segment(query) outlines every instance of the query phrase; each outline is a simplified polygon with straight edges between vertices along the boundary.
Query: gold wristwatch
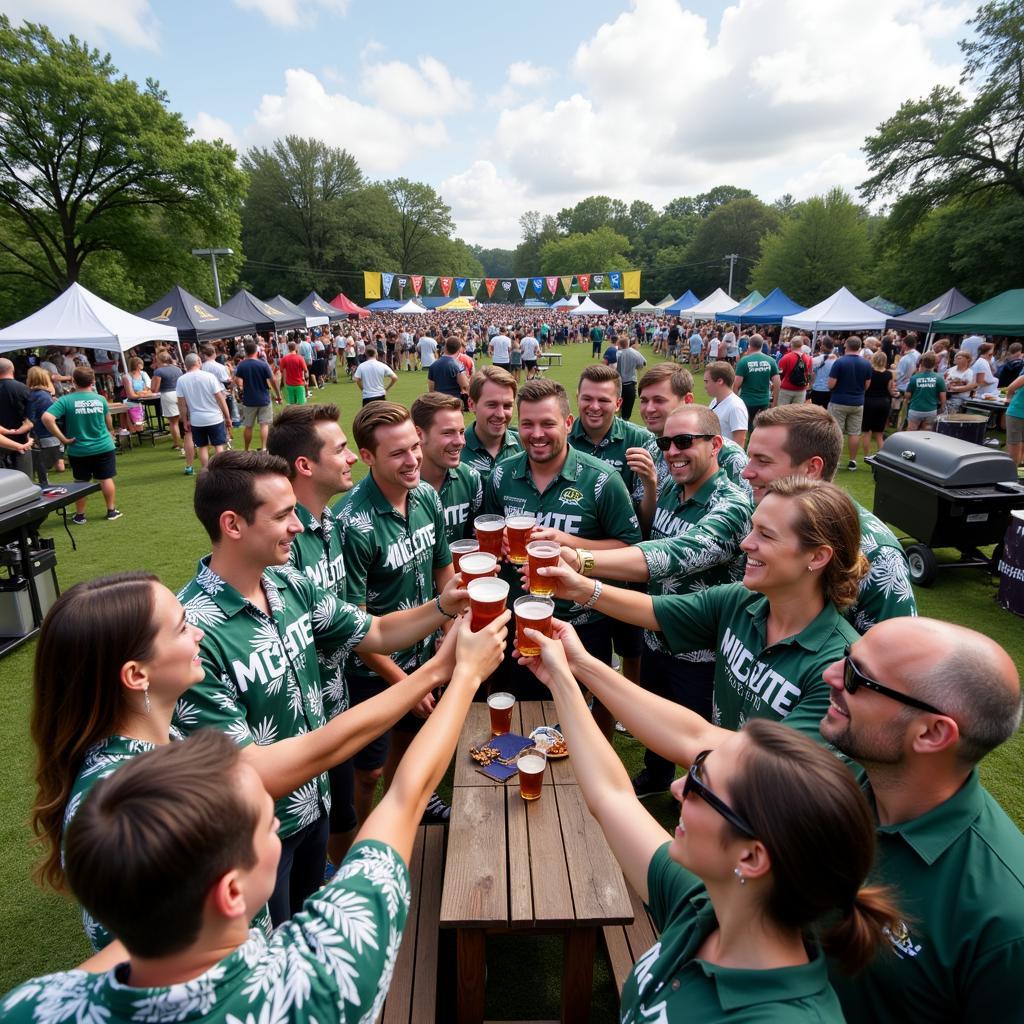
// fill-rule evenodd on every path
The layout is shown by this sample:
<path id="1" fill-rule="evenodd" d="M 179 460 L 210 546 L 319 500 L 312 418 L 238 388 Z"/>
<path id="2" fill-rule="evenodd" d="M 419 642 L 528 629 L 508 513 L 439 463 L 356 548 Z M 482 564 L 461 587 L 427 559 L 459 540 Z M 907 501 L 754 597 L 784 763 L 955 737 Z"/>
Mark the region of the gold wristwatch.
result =
<path id="1" fill-rule="evenodd" d="M 577 548 L 580 566 L 579 572 L 586 577 L 593 571 L 595 564 L 595 559 L 593 553 L 587 549 Z"/>

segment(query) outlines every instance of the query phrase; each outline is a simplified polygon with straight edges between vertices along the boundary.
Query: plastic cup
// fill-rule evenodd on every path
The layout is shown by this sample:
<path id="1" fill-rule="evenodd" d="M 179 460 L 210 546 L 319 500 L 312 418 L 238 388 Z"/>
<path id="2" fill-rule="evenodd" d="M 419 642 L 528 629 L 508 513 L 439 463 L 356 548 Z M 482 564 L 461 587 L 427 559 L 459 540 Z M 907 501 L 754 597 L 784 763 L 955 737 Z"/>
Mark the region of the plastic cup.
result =
<path id="1" fill-rule="evenodd" d="M 505 526 L 508 540 L 509 552 L 508 558 L 511 563 L 518 565 L 523 565 L 527 563 L 527 545 L 537 521 L 535 515 L 523 514 L 506 517 Z"/>
<path id="2" fill-rule="evenodd" d="M 500 559 L 505 521 L 505 517 L 494 515 L 485 515 L 476 517 L 474 524 L 476 534 L 480 550 L 493 554 Z"/>
<path id="3" fill-rule="evenodd" d="M 466 554 L 474 552 L 479 549 L 479 543 L 475 538 L 456 540 L 449 544 L 453 559 L 453 569 L 456 573 L 460 572 L 460 567 L 461 557 Z"/>
<path id="4" fill-rule="evenodd" d="M 514 610 L 516 618 L 516 647 L 521 655 L 529 657 L 539 656 L 541 652 L 539 644 L 524 635 L 523 630 L 527 628 L 536 630 L 549 638 L 552 630 L 552 618 L 554 610 L 554 601 L 549 597 L 538 597 L 531 594 L 518 598 L 514 603 Z"/>
<path id="5" fill-rule="evenodd" d="M 529 589 L 530 594 L 541 596 L 550 596 L 554 594 L 555 586 L 552 579 L 538 574 L 537 570 L 542 567 L 553 567 L 558 564 L 561 550 L 557 542 L 549 541 L 534 541 L 527 545 L 530 584 Z"/>
<path id="6" fill-rule="evenodd" d="M 481 551 L 474 551 L 463 556 L 460 562 L 460 572 L 466 585 L 473 580 L 493 576 L 499 560 L 492 553 Z"/>
<path id="7" fill-rule="evenodd" d="M 519 778 L 521 798 L 527 801 L 532 801 L 540 798 L 543 787 L 543 781 L 547 758 L 546 752 L 536 747 L 531 747 L 521 752 L 517 758 L 517 766 Z"/>
<path id="8" fill-rule="evenodd" d="M 490 695 L 487 700 L 490 715 L 491 737 L 510 733 L 513 709 L 516 701 L 514 695 L 506 692 L 497 692 Z"/>
<path id="9" fill-rule="evenodd" d="M 471 609 L 471 631 L 478 631 L 502 614 L 505 609 L 509 588 L 509 582 L 496 577 L 488 577 L 472 580 L 468 585 Z"/>

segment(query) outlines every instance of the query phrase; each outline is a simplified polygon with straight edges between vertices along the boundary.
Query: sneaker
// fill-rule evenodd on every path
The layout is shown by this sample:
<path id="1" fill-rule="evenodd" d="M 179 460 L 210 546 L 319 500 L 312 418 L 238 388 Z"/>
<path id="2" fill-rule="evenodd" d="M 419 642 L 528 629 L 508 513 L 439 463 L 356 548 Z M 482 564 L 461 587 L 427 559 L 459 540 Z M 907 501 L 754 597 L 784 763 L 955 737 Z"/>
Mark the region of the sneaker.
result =
<path id="1" fill-rule="evenodd" d="M 645 768 L 639 772 L 632 782 L 635 794 L 638 799 L 644 799 L 649 797 L 666 793 L 669 789 L 669 785 L 656 782 Z"/>
<path id="2" fill-rule="evenodd" d="M 108 510 L 106 514 L 106 519 L 109 521 L 115 520 L 120 518 L 124 514 L 119 510 L 115 508 Z"/>
<path id="3" fill-rule="evenodd" d="M 193 475 L 194 471 L 193 466 L 186 466 L 184 470 L 184 475 Z"/>
<path id="4" fill-rule="evenodd" d="M 432 794 L 421 819 L 421 824 L 446 824 L 450 821 L 451 810 L 450 806 L 440 798 L 436 792 Z"/>
<path id="5" fill-rule="evenodd" d="M 624 734 L 628 736 L 631 735 L 626 727 L 620 721 L 616 721 L 614 727 L 616 732 Z"/>
<path id="6" fill-rule="evenodd" d="M 858 469 L 856 460 L 850 459 L 847 467 L 848 471 L 856 471 Z"/>
<path id="7" fill-rule="evenodd" d="M 87 522 L 86 516 L 83 514 L 75 514 L 72 518 L 72 523 L 75 525 L 85 525 Z"/>

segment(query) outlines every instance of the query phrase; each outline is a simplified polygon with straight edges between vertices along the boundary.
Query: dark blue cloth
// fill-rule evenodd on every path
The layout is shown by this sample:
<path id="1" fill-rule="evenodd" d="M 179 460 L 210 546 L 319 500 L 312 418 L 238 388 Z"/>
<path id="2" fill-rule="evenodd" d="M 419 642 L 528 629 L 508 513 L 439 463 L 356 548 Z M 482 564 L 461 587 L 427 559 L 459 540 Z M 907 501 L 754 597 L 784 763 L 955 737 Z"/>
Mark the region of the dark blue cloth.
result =
<path id="1" fill-rule="evenodd" d="M 243 383 L 242 404 L 248 407 L 265 407 L 270 405 L 271 398 L 269 386 L 269 381 L 273 378 L 269 365 L 260 359 L 246 358 L 239 362 L 235 370 L 235 374 Z"/>
<path id="2" fill-rule="evenodd" d="M 30 395 L 26 411 L 26 417 L 32 421 L 34 425 L 33 435 L 37 441 L 53 437 L 52 433 L 45 427 L 42 421 L 42 413 L 46 411 L 53 402 L 53 398 L 48 391 L 41 389 L 30 389 Z"/>
<path id="3" fill-rule="evenodd" d="M 829 372 L 829 378 L 837 381 L 831 392 L 831 402 L 838 405 L 863 406 L 865 401 L 865 382 L 870 379 L 872 371 L 871 363 L 858 355 L 848 354 L 841 357 L 834 362 Z"/>
<path id="4" fill-rule="evenodd" d="M 434 362 L 428 369 L 428 379 L 433 381 L 437 392 L 457 397 L 461 394 L 458 383 L 458 375 L 464 371 L 462 366 L 453 356 L 445 355 Z"/>

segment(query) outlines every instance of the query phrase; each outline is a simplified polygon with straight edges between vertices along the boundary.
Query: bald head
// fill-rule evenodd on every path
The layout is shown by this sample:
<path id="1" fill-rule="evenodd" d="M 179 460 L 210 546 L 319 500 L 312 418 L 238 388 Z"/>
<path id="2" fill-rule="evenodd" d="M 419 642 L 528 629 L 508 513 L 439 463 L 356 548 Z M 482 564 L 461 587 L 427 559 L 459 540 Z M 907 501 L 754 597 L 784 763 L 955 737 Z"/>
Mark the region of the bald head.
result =
<path id="1" fill-rule="evenodd" d="M 13 377 L 14 373 L 14 365 L 12 361 L 5 358 L 0 358 L 0 378 L 6 378 Z"/>

